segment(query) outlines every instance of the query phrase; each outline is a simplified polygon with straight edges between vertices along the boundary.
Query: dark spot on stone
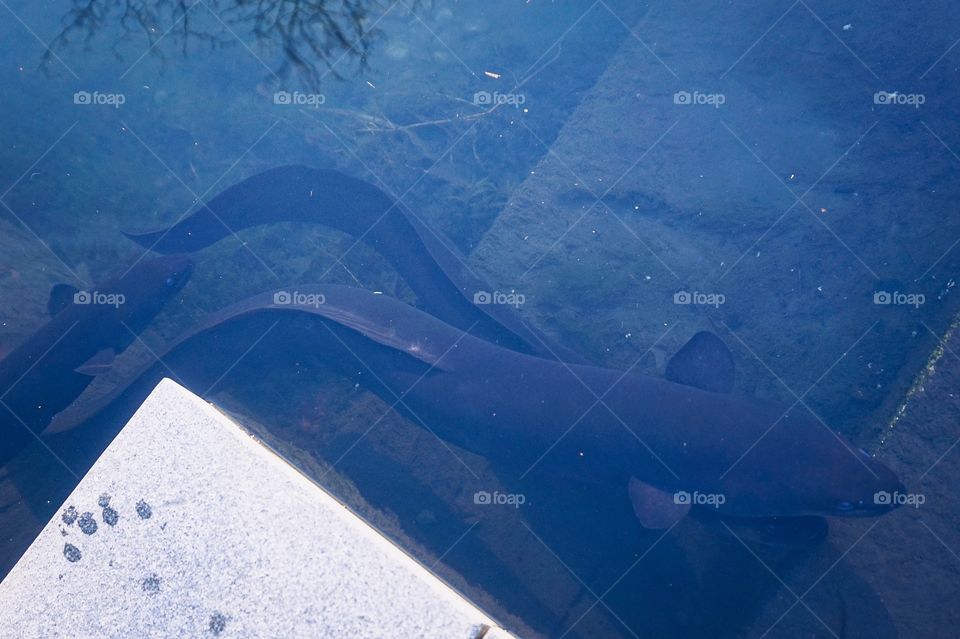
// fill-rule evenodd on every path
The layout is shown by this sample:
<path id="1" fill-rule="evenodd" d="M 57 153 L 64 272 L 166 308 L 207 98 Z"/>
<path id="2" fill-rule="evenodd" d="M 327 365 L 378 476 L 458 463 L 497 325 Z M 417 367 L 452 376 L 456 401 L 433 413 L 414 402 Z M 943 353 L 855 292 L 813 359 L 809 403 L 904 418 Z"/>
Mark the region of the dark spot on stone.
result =
<path id="1" fill-rule="evenodd" d="M 74 506 L 70 506 L 63 511 L 62 518 L 63 522 L 68 526 L 73 524 L 76 520 L 78 516 L 78 512 Z"/>
<path id="2" fill-rule="evenodd" d="M 79 518 L 77 522 L 79 527 L 84 534 L 91 535 L 97 531 L 97 524 L 91 512 L 84 512 Z"/>
<path id="3" fill-rule="evenodd" d="M 101 508 L 105 508 L 109 506 L 111 497 L 108 493 L 104 493 L 100 495 L 98 500 L 98 504 Z"/>
<path id="4" fill-rule="evenodd" d="M 159 593 L 161 580 L 156 574 L 153 574 L 148 577 L 144 578 L 142 582 L 142 588 L 144 592 L 151 594 Z"/>
<path id="5" fill-rule="evenodd" d="M 64 547 L 63 553 L 66 559 L 71 562 L 76 562 L 80 560 L 82 556 L 81 551 L 75 546 L 67 542 Z"/>
<path id="6" fill-rule="evenodd" d="M 108 506 L 103 508 L 103 514 L 102 512 L 103 521 L 111 527 L 116 525 L 118 521 L 119 516 L 117 511 L 112 508 Z"/>
<path id="7" fill-rule="evenodd" d="M 215 612 L 210 616 L 209 627 L 210 631 L 215 635 L 220 635 L 226 627 L 227 619 L 221 612 Z"/>
<path id="8" fill-rule="evenodd" d="M 136 510 L 138 514 L 141 519 L 149 519 L 152 515 L 152 510 L 149 504 L 147 504 L 144 500 L 140 500 L 136 505 Z"/>

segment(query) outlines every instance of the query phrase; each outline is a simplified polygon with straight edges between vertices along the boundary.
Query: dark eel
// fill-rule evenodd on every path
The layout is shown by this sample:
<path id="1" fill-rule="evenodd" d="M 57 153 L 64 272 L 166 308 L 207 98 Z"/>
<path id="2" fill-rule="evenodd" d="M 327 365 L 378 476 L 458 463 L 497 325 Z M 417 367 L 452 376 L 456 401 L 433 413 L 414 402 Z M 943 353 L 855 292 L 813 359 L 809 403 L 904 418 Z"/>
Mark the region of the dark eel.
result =
<path id="1" fill-rule="evenodd" d="M 276 291 L 255 296 L 220 311 L 177 341 L 127 388 L 74 421 L 119 429 L 159 381 L 173 370 L 190 389 L 200 394 L 260 338 L 257 349 L 271 358 L 264 366 L 291 365 L 310 353 L 383 398 L 407 417 L 426 424 L 443 439 L 484 456 L 497 465 L 522 472 L 534 465 L 605 483 L 631 496 L 637 517 L 648 527 L 667 527 L 697 504 L 718 516 L 763 519 L 820 516 L 877 516 L 893 508 L 874 500 L 875 493 L 904 491 L 892 470 L 823 426 L 813 417 L 768 401 L 703 388 L 727 388 L 732 385 L 707 370 L 692 371 L 674 364 L 671 380 L 584 365 L 568 365 L 498 347 L 392 298 L 356 288 L 328 285 L 296 288 L 323 301 L 314 305 L 276 304 Z M 698 334 L 677 356 L 694 366 L 721 361 L 717 375 L 733 374 L 727 367 L 722 343 L 710 334 Z M 722 504 L 700 504 L 696 496 L 723 496 Z M 693 496 L 685 501 L 675 498 L 681 492 Z"/>
<path id="2" fill-rule="evenodd" d="M 579 362 L 583 359 L 522 320 L 514 308 L 491 300 L 492 288 L 474 276 L 465 266 L 465 260 L 450 242 L 372 184 L 336 171 L 299 166 L 283 166 L 259 173 L 228 188 L 170 227 L 147 232 L 124 234 L 142 246 L 161 253 L 187 253 L 202 249 L 239 230 L 281 221 L 319 223 L 343 231 L 365 242 L 386 258 L 416 294 L 419 307 L 452 325 L 507 348 L 569 362 Z"/>
<path id="3" fill-rule="evenodd" d="M 170 298 L 179 292 L 191 275 L 194 265 L 188 257 L 173 255 L 142 261 L 124 274 L 101 283 L 90 291 L 80 291 L 64 284 L 53 287 L 48 308 L 53 318 L 0 361 L 0 466 L 7 462 L 49 424 L 52 418 L 76 400 L 98 373 L 109 367 L 113 356 L 123 351 L 150 322 Z"/>

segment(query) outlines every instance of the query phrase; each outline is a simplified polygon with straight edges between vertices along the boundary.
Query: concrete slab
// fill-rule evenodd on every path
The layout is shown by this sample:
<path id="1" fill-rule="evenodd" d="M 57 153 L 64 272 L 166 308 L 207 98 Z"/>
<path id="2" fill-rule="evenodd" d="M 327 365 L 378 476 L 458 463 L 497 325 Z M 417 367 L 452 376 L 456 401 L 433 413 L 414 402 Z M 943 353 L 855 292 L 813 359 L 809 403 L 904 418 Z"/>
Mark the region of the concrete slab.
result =
<path id="1" fill-rule="evenodd" d="M 210 405 L 170 380 L 163 380 L 43 530 L 0 587 L 0 637 L 256 636 L 433 637 L 448 639 L 511 636 L 468 601 Z"/>

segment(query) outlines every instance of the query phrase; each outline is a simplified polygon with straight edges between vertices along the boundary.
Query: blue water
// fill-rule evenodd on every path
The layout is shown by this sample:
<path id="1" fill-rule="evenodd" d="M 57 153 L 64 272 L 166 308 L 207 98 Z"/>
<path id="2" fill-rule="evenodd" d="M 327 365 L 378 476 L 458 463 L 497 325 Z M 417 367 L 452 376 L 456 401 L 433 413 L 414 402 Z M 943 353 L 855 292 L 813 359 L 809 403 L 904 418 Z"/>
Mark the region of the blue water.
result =
<path id="1" fill-rule="evenodd" d="M 923 5 L 769 1 L 760 3 L 508 2 L 359 3 L 368 33 L 349 51 L 318 27 L 319 58 L 301 35 L 286 42 L 276 23 L 258 34 L 256 11 L 227 2 L 194 4 L 185 21 L 166 1 L 140 24 L 117 3 L 100 0 L 103 20 L 72 25 L 74 2 L 9 3 L 0 26 L 0 122 L 0 326 L 10 335 L 29 335 L 43 324 L 51 285 L 99 281 L 143 258 L 144 251 L 119 232 L 170 224 L 195 204 L 260 171 L 291 163 L 335 169 L 375 184 L 448 238 L 492 289 L 523 294 L 522 316 L 593 364 L 662 376 L 665 360 L 699 330 L 712 330 L 729 345 L 737 363 L 736 392 L 809 407 L 827 425 L 896 469 L 910 485 L 931 465 L 912 452 L 933 438 L 947 446 L 959 435 L 947 409 L 922 432 L 902 432 L 890 424 L 958 311 L 954 280 L 960 266 L 958 73 L 960 9 L 944 1 Z M 521 481 L 392 412 L 367 434 L 389 405 L 324 368 L 323 356 L 306 354 L 291 367 L 289 353 L 253 353 L 210 391 L 209 398 L 244 418 L 274 446 L 519 634 L 550 637 L 952 636 L 957 578 L 956 500 L 939 503 L 934 537 L 903 509 L 879 520 L 921 541 L 915 554 L 877 542 L 872 551 L 935 567 L 930 583 L 898 583 L 897 563 L 846 555 L 873 521 L 837 521 L 824 543 L 808 549 L 743 544 L 719 522 L 686 520 L 666 536 L 638 526 L 625 488 L 536 473 Z M 312 225 L 280 223 L 243 231 L 199 252 L 192 280 L 89 392 L 107 394 L 206 314 L 258 292 L 293 283 L 325 282 L 370 288 L 415 304 L 416 297 L 378 252 L 340 232 Z M 43 506 L 5 487 L 0 505 L 5 572 L 71 488 L 72 474 L 35 444 L 5 471 L 8 478 L 31 466 Z M 477 491 L 524 496 L 518 508 L 473 503 Z M 946 602 L 919 618 L 904 604 L 914 598 Z M 354 25 L 337 15 L 346 42 L 355 43 Z"/>

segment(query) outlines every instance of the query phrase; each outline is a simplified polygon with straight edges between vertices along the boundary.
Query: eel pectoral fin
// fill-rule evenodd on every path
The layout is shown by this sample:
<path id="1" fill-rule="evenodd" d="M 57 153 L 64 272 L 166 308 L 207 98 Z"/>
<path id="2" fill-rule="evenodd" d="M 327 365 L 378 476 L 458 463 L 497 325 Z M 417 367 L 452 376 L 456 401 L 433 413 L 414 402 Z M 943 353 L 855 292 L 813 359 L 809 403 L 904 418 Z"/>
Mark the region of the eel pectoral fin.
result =
<path id="1" fill-rule="evenodd" d="M 713 333 L 703 331 L 696 334 L 671 358 L 666 367 L 665 376 L 670 381 L 718 393 L 729 393 L 734 387 L 735 368 L 733 358 L 727 346 Z"/>
<path id="2" fill-rule="evenodd" d="M 643 482 L 635 477 L 631 477 L 628 486 L 628 491 L 635 514 L 643 527 L 650 530 L 659 530 L 669 528 L 689 513 L 691 506 L 689 498 L 685 500 L 676 498 L 682 493 L 668 493 Z"/>

